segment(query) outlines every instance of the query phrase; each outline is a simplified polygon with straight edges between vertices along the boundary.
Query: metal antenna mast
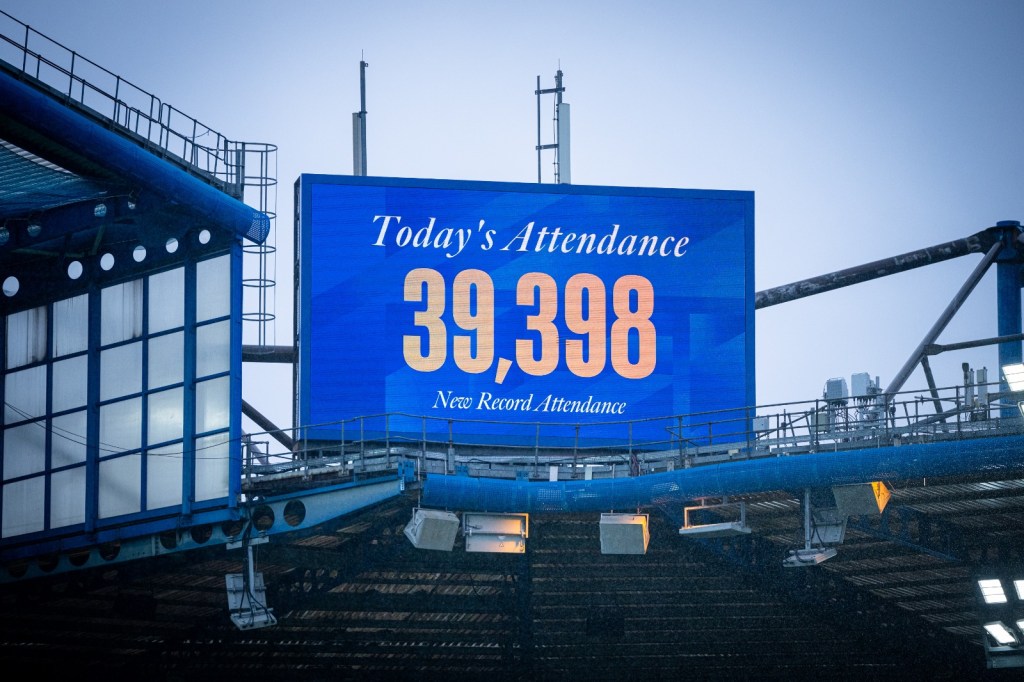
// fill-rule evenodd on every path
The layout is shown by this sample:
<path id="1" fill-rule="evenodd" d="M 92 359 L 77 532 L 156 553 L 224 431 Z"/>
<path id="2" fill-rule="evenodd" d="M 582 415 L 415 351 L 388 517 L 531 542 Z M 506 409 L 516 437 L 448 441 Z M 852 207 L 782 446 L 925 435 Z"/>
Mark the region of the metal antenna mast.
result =
<path id="1" fill-rule="evenodd" d="M 562 102 L 562 94 L 565 90 L 562 84 L 563 73 L 559 67 L 555 77 L 555 88 L 541 89 L 540 84 L 540 75 L 537 76 L 537 85 L 535 92 L 537 99 L 537 183 L 542 182 L 542 151 L 548 149 L 556 149 L 554 183 L 568 184 L 571 182 L 570 161 L 570 136 L 569 132 L 570 112 L 570 104 Z M 555 107 L 555 118 L 556 124 L 554 144 L 541 144 L 541 96 L 545 94 L 554 94 L 556 98 Z"/>
<path id="2" fill-rule="evenodd" d="M 366 86 L 365 71 L 369 64 L 361 58 L 360 65 L 360 111 L 353 113 L 353 174 L 357 176 L 367 176 L 366 135 Z"/>

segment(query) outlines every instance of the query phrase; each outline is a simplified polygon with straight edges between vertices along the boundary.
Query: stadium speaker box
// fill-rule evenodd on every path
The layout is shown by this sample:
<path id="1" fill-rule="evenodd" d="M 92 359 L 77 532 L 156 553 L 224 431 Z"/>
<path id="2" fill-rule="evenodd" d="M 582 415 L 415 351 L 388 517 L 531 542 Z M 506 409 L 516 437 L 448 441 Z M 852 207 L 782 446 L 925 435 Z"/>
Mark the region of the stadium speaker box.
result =
<path id="1" fill-rule="evenodd" d="M 460 523 L 458 517 L 452 512 L 416 508 L 412 517 L 403 532 L 414 546 L 421 549 L 452 551 Z"/>

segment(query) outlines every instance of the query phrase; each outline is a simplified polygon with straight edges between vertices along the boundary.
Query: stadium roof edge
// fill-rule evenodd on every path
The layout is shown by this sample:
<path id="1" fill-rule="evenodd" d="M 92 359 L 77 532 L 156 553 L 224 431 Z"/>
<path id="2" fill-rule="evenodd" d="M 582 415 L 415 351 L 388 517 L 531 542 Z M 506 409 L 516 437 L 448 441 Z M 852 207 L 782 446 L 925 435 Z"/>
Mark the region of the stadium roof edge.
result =
<path id="1" fill-rule="evenodd" d="M 0 69 L 0 137 L 17 129 L 28 130 L 66 151 L 68 158 L 76 158 L 109 171 L 111 176 L 122 178 L 127 184 L 152 191 L 170 204 L 201 215 L 207 220 L 230 231 L 238 238 L 246 238 L 261 244 L 269 234 L 270 220 L 268 216 L 163 160 L 127 138 L 103 127 L 37 89 Z M 42 150 L 32 149 L 33 140 L 15 139 L 9 141 L 42 156 Z"/>

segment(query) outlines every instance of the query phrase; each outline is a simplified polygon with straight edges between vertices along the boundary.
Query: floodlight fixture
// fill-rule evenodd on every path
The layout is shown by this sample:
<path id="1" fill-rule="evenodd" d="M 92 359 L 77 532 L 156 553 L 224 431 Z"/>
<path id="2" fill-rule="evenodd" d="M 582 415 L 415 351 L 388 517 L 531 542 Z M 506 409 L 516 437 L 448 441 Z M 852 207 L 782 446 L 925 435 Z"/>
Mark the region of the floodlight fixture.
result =
<path id="1" fill-rule="evenodd" d="M 979 579 L 978 584 L 982 597 L 986 604 L 1002 604 L 1007 602 L 1007 598 L 1001 580 L 997 579 Z"/>
<path id="2" fill-rule="evenodd" d="M 602 554 L 645 554 L 649 545 L 650 535 L 648 526 L 649 514 L 602 513 L 600 520 L 600 542 Z"/>
<path id="3" fill-rule="evenodd" d="M 752 532 L 746 521 L 746 507 L 744 501 L 734 503 L 729 502 L 713 505 L 696 506 L 684 507 L 684 524 L 678 531 L 681 536 L 688 537 L 694 537 L 702 539 L 748 535 Z M 727 521 L 705 524 L 692 524 L 690 518 L 690 512 L 699 510 L 732 509 L 738 509 L 738 520 Z"/>
<path id="4" fill-rule="evenodd" d="M 1017 392 L 1024 391 L 1024 363 L 1013 363 L 1002 366 L 1002 372 L 1005 380 L 1011 391 Z"/>
<path id="5" fill-rule="evenodd" d="M 891 493 L 885 483 L 880 481 L 876 481 L 867 483 L 833 486 L 832 491 L 838 511 L 841 516 L 868 515 L 878 516 L 884 511 L 891 497 Z"/>
<path id="6" fill-rule="evenodd" d="M 454 513 L 446 511 L 416 508 L 409 523 L 405 526 L 404 534 L 416 548 L 429 550 L 452 551 L 460 524 L 458 517 Z"/>
<path id="7" fill-rule="evenodd" d="M 464 512 L 463 517 L 463 532 L 465 539 L 465 549 L 469 552 L 480 552 L 524 554 L 528 535 L 528 513 L 490 513 Z"/>
<path id="8" fill-rule="evenodd" d="M 993 639 L 1001 646 L 1009 646 L 1017 644 L 1018 640 L 1017 636 L 1000 621 L 985 623 L 984 628 Z"/>

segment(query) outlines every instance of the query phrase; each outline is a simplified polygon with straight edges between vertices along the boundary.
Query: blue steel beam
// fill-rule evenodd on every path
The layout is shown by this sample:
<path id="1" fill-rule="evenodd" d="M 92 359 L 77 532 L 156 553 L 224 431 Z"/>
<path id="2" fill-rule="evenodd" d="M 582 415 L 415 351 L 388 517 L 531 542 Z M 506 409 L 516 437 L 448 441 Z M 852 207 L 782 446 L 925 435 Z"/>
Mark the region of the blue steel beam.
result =
<path id="1" fill-rule="evenodd" d="M 166 162 L 127 138 L 104 128 L 40 91 L 0 70 L 0 118 L 24 127 L 69 150 L 74 154 L 129 182 L 152 190 L 167 202 L 202 216 L 213 223 L 229 227 L 238 238 L 246 237 L 261 243 L 269 233 L 269 217 Z"/>
<path id="2" fill-rule="evenodd" d="M 176 553 L 238 542 L 243 536 L 262 537 L 304 530 L 396 497 L 404 490 L 404 471 L 399 475 L 343 484 L 267 498 L 242 505 L 237 509 L 222 509 L 194 513 L 191 528 L 181 527 L 178 517 L 150 521 L 139 528 L 147 534 L 125 539 L 117 528 L 31 544 L 20 548 L 8 547 L 0 551 L 0 562 L 6 570 L 0 570 L 0 583 L 9 582 Z M 22 571 L 13 570 L 20 564 Z"/>
<path id="3" fill-rule="evenodd" d="M 632 509 L 685 502 L 699 498 L 861 483 L 874 481 L 962 475 L 984 470 L 994 475 L 1001 473 L 1012 474 L 1024 470 L 1024 434 L 933 443 L 870 448 L 859 450 L 789 456 L 723 463 L 636 477 L 583 481 L 532 482 L 520 480 L 485 479 L 462 476 L 429 475 L 424 482 L 422 501 L 423 506 L 472 511 L 516 512 L 590 512 Z"/>

